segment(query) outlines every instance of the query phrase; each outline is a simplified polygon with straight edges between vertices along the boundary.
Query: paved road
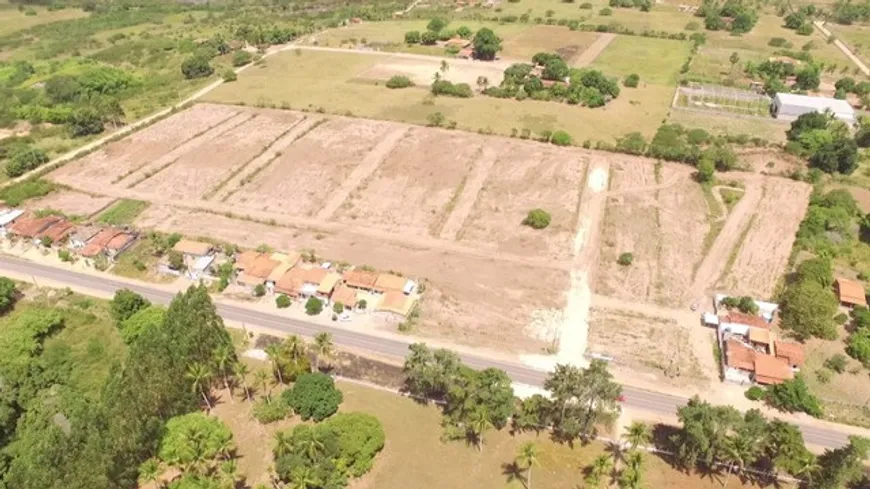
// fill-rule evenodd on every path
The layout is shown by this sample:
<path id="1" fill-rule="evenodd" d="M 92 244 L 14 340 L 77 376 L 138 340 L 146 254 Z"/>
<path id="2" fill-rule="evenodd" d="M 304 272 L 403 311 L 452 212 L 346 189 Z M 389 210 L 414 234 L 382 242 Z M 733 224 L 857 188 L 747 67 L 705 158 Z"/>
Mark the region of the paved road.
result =
<path id="1" fill-rule="evenodd" d="M 406 355 L 409 342 L 372 336 L 339 328 L 310 323 L 305 321 L 277 316 L 231 305 L 216 303 L 220 315 L 227 320 L 254 326 L 305 336 L 310 338 L 322 331 L 330 332 L 336 345 L 370 352 L 378 355 L 400 359 Z M 68 285 L 72 288 L 81 288 L 110 294 L 121 288 L 128 288 L 142 295 L 154 303 L 168 304 L 175 294 L 160 289 L 113 280 L 107 276 L 91 275 L 14 258 L 2 256 L 0 260 L 0 274 L 6 272 L 33 277 L 36 281 L 47 280 Z M 624 385 L 625 402 L 628 407 L 665 415 L 673 415 L 676 409 L 686 402 L 685 398 Z M 546 376 L 545 372 L 529 368 L 521 364 L 494 360 L 479 356 L 462 354 L 463 361 L 474 368 L 494 367 L 505 370 L 514 381 L 534 386 L 541 386 Z M 824 447 L 837 447 L 847 443 L 847 435 L 842 431 L 798 423 L 807 442 Z"/>

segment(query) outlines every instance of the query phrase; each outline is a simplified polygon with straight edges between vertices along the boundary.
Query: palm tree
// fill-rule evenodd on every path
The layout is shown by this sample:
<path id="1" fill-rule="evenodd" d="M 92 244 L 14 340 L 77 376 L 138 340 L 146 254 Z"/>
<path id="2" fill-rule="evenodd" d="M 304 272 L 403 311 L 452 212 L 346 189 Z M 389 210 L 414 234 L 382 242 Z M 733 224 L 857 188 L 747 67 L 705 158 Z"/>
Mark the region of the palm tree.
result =
<path id="1" fill-rule="evenodd" d="M 321 358 L 331 358 L 333 353 L 333 346 L 332 335 L 327 332 L 321 332 L 315 336 L 314 341 L 315 363 L 315 370 L 319 372 L 319 363 Z"/>
<path id="2" fill-rule="evenodd" d="M 648 444 L 652 438 L 652 432 L 649 425 L 643 422 L 635 421 L 626 427 L 626 432 L 621 436 L 629 445 L 632 451 L 636 449 L 639 446 Z"/>
<path id="3" fill-rule="evenodd" d="M 292 440 L 290 436 L 289 432 L 282 431 L 278 431 L 273 435 L 273 439 L 275 443 L 275 448 L 274 450 L 276 458 L 287 454 L 293 452 Z"/>
<path id="4" fill-rule="evenodd" d="M 303 441 L 304 445 L 303 450 L 311 461 L 317 460 L 325 447 L 318 435 L 313 431 L 311 431 L 308 437 Z"/>
<path id="5" fill-rule="evenodd" d="M 310 467 L 298 467 L 293 470 L 290 477 L 291 481 L 290 489 L 308 489 L 311 487 L 315 487 L 319 485 L 320 481 L 312 471 Z"/>
<path id="6" fill-rule="evenodd" d="M 449 69 L 449 65 L 446 60 L 442 60 L 440 66 L 440 72 L 442 73 L 446 73 Z"/>
<path id="7" fill-rule="evenodd" d="M 602 481 L 613 469 L 613 463 L 611 457 L 604 455 L 600 455 L 594 459 L 591 465 L 587 469 L 587 473 L 585 479 L 586 483 L 594 487 L 599 487 Z"/>
<path id="8" fill-rule="evenodd" d="M 625 448 L 621 441 L 612 441 L 607 444 L 606 449 L 609 452 L 612 459 L 613 469 L 615 472 L 619 470 L 620 462 L 624 459 L 625 453 Z"/>
<path id="9" fill-rule="evenodd" d="M 627 460 L 627 464 L 630 469 L 634 470 L 638 470 L 641 468 L 643 461 L 645 455 L 641 452 L 634 452 L 634 451 L 628 454 Z"/>
<path id="10" fill-rule="evenodd" d="M 277 373 L 277 376 L 280 383 L 284 383 L 280 365 L 282 352 L 280 345 L 276 343 L 273 343 L 268 345 L 265 349 L 265 353 L 266 353 L 272 365 L 273 373 Z"/>
<path id="11" fill-rule="evenodd" d="M 229 376 L 232 374 L 232 370 L 235 363 L 235 353 L 231 345 L 224 345 L 215 352 L 215 361 L 217 370 L 222 376 L 224 385 L 229 394 L 230 403 L 234 403 L 233 394 L 229 380 Z"/>
<path id="12" fill-rule="evenodd" d="M 237 361 L 232 369 L 237 377 L 240 381 L 243 387 L 247 401 L 251 401 L 250 391 L 248 386 L 246 377 L 249 372 L 249 367 L 244 363 Z"/>
<path id="13" fill-rule="evenodd" d="M 201 393 L 202 397 L 210 411 L 212 408 L 207 392 L 212 374 L 204 364 L 198 362 L 193 364 L 188 368 L 187 377 L 192 383 L 192 391 Z"/>
<path id="14" fill-rule="evenodd" d="M 797 480 L 792 489 L 796 489 L 800 486 L 801 479 L 807 481 L 807 487 L 812 487 L 813 476 L 821 470 L 821 466 L 818 462 L 816 456 L 807 451 L 801 458 L 798 466 L 793 475 Z"/>
<path id="15" fill-rule="evenodd" d="M 538 457 L 539 453 L 538 448 L 533 442 L 526 442 L 521 445 L 518 452 L 516 462 L 521 467 L 527 467 L 527 476 L 525 485 L 527 489 L 531 489 L 532 485 L 532 466 L 539 464 Z"/>
<path id="16" fill-rule="evenodd" d="M 638 469 L 634 469 L 629 467 L 621 472 L 618 482 L 620 489 L 639 489 L 642 484 L 642 472 Z"/>
<path id="17" fill-rule="evenodd" d="M 755 448 L 753 445 L 753 440 L 746 436 L 742 436 L 738 435 L 725 440 L 723 457 L 728 467 L 728 473 L 723 486 L 727 486 L 727 484 L 731 474 L 735 468 L 742 474 L 747 466 L 755 460 Z"/>
<path id="18" fill-rule="evenodd" d="M 238 484 L 244 480 L 244 476 L 239 473 L 237 462 L 234 460 L 228 460 L 220 465 L 219 472 L 220 481 L 222 489 L 235 489 L 238 485 Z"/>
<path id="19" fill-rule="evenodd" d="M 468 423 L 468 427 L 469 433 L 475 442 L 479 451 L 482 451 L 483 445 L 483 436 L 485 431 L 493 427 L 485 408 L 480 408 L 473 413 Z"/>
<path id="20" fill-rule="evenodd" d="M 139 468 L 139 472 L 138 481 L 140 485 L 145 485 L 153 482 L 157 482 L 162 472 L 159 461 L 155 458 L 151 458 L 142 463 Z"/>
<path id="21" fill-rule="evenodd" d="M 304 341 L 298 335 L 291 335 L 284 340 L 283 347 L 286 352 L 289 359 L 295 364 L 305 355 L 307 347 Z"/>
<path id="22" fill-rule="evenodd" d="M 270 398 L 271 391 L 267 392 L 267 388 L 269 384 L 269 380 L 270 376 L 265 370 L 261 369 L 256 371 L 254 375 L 255 379 L 255 385 L 259 387 L 265 398 Z"/>

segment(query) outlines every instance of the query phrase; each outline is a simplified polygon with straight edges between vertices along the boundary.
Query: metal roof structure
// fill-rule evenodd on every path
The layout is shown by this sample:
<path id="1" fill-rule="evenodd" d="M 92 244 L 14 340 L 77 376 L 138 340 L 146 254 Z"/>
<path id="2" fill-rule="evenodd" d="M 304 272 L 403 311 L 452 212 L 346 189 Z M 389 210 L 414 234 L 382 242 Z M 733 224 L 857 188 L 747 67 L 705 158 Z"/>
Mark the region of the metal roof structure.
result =
<path id="1" fill-rule="evenodd" d="M 779 119 L 792 119 L 809 112 L 818 112 L 823 113 L 828 110 L 838 119 L 848 123 L 854 123 L 856 119 L 853 107 L 845 100 L 826 97 L 814 97 L 810 96 L 786 93 L 777 93 L 774 98 L 773 102 L 775 115 Z"/>

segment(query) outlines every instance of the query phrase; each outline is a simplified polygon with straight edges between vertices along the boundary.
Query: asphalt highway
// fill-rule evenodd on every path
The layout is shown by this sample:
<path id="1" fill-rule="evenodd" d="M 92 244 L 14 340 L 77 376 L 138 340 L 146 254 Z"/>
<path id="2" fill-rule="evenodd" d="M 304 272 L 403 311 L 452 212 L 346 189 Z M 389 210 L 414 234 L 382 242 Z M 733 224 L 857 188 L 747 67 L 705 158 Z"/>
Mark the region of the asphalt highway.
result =
<path id="1" fill-rule="evenodd" d="M 373 336 L 340 328 L 269 314 L 231 305 L 216 303 L 217 311 L 225 320 L 312 338 L 319 332 L 327 331 L 331 333 L 336 346 L 356 349 L 401 360 L 405 357 L 410 342 Z M 156 304 L 169 304 L 175 294 L 161 289 L 114 280 L 108 277 L 87 274 L 4 256 L 0 260 L 0 273 L 7 271 L 20 276 L 28 276 L 37 281 L 46 280 L 66 285 L 72 288 L 85 289 L 111 294 L 118 289 L 126 288 L 134 291 Z M 674 415 L 678 407 L 686 403 L 686 398 L 624 385 L 625 406 L 662 415 Z M 468 354 L 461 354 L 462 360 L 471 367 L 480 368 L 494 367 L 504 370 L 516 382 L 534 386 L 542 386 L 547 373 L 518 363 L 506 362 Z M 839 447 L 847 443 L 848 433 L 827 427 L 798 423 L 807 443 L 829 448 Z"/>

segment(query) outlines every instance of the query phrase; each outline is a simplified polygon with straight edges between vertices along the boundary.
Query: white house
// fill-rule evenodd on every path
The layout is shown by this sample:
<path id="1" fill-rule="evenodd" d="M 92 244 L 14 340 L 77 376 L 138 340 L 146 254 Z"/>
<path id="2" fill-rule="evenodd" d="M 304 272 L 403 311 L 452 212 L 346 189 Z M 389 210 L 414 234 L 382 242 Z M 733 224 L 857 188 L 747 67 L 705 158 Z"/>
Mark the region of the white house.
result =
<path id="1" fill-rule="evenodd" d="M 8 225 L 12 223 L 18 218 L 24 214 L 24 211 L 16 209 L 7 209 L 0 213 L 0 235 L 6 236 L 7 229 Z"/>
<path id="2" fill-rule="evenodd" d="M 851 105 L 845 100 L 841 100 L 827 97 L 817 97 L 785 93 L 777 93 L 773 100 L 771 109 L 774 117 L 781 120 L 789 121 L 797 119 L 801 115 L 813 112 L 821 112 L 830 111 L 834 117 L 850 125 L 856 123 L 856 117 L 855 112 Z"/>

